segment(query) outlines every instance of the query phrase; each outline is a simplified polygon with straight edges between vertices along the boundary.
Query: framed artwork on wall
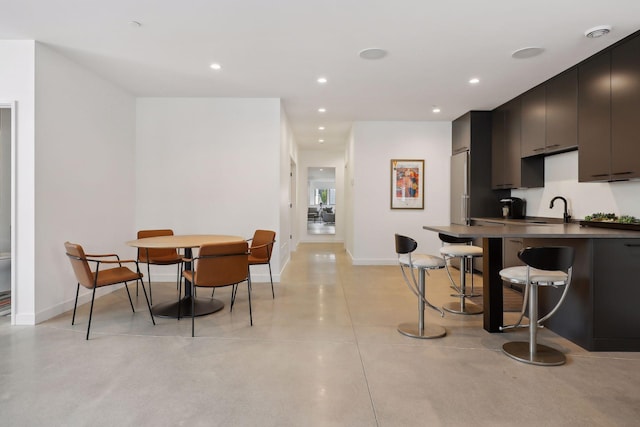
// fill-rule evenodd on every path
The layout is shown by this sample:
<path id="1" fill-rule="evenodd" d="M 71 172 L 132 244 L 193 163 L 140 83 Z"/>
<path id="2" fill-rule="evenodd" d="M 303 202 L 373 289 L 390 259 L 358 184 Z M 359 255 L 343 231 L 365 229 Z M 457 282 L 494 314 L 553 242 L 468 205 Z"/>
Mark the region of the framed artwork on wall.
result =
<path id="1" fill-rule="evenodd" d="M 424 209 L 424 160 L 391 159 L 391 209 Z"/>

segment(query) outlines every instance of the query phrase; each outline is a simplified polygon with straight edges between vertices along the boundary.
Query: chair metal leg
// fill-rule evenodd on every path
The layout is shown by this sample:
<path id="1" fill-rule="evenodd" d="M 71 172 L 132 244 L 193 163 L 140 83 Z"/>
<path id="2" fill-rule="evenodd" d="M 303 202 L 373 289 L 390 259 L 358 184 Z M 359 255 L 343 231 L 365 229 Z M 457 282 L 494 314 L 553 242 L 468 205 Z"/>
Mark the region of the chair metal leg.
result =
<path id="1" fill-rule="evenodd" d="M 142 279 L 140 279 L 140 284 L 143 290 L 143 291 L 148 308 L 151 318 L 153 325 L 155 325 L 155 322 L 151 308 L 151 306 L 149 298 L 147 296 L 146 290 L 144 286 L 144 283 Z"/>
<path id="2" fill-rule="evenodd" d="M 80 285 L 78 282 L 77 287 L 76 295 L 75 299 L 74 308 L 72 319 L 72 325 L 74 325 L 76 312 L 78 298 Z"/>
<path id="3" fill-rule="evenodd" d="M 561 365 L 565 363 L 566 359 L 563 353 L 550 347 L 537 343 L 538 321 L 538 285 L 531 285 L 529 292 L 529 342 L 508 342 L 503 345 L 503 350 L 505 354 L 514 359 L 525 363 L 537 365 L 550 366 Z"/>
<path id="4" fill-rule="evenodd" d="M 248 295 L 249 305 L 250 319 L 250 323 L 251 327 L 253 325 L 252 318 L 252 313 L 251 294 L 251 282 L 249 278 L 248 277 L 247 284 Z"/>
<path id="5" fill-rule="evenodd" d="M 93 288 L 91 304 L 90 309 L 90 314 L 88 324 L 87 332 L 86 336 L 86 340 L 90 339 L 89 338 L 89 335 L 92 317 L 92 314 L 94 303 L 96 289 L 95 285 Z"/>
<path id="6" fill-rule="evenodd" d="M 124 282 L 124 286 L 127 292 L 131 307 L 133 312 L 135 313 L 135 310 L 132 301 L 131 296 L 129 291 L 127 282 Z M 136 280 L 136 288 L 138 284 L 138 283 Z"/>
<path id="7" fill-rule="evenodd" d="M 442 337 L 446 335 L 446 331 L 443 327 L 435 325 L 425 325 L 424 320 L 424 313 L 426 297 L 425 290 L 425 280 L 426 270 L 421 267 L 418 282 L 418 323 L 403 323 L 398 326 L 398 331 L 402 334 L 408 337 L 426 339 Z M 431 307 L 439 311 L 437 307 Z M 427 302 L 427 304 L 432 305 Z"/>
<path id="8" fill-rule="evenodd" d="M 272 276 L 271 266 L 270 265 L 270 261 L 268 264 L 270 275 L 271 286 L 272 292 L 272 299 L 275 299 L 274 288 Z"/>
<path id="9" fill-rule="evenodd" d="M 150 270 L 150 265 L 151 264 L 147 263 L 148 271 L 148 281 L 150 290 L 149 293 L 150 301 L 152 305 L 152 289 L 151 285 Z"/>
<path id="10" fill-rule="evenodd" d="M 196 336 L 195 335 L 194 333 L 195 329 L 195 296 L 192 296 L 191 298 L 192 308 L 191 313 L 192 311 L 192 337 Z M 192 284 L 193 288 L 194 290 L 195 288 L 195 284 Z"/>

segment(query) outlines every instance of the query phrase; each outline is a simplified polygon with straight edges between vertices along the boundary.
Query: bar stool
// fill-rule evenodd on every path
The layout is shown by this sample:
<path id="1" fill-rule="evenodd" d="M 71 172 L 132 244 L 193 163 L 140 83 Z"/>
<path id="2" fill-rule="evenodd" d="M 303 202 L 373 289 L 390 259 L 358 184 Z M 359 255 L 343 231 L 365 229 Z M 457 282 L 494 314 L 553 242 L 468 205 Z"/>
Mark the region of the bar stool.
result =
<path id="1" fill-rule="evenodd" d="M 499 273 L 502 279 L 511 283 L 525 285 L 525 297 L 520 318 L 516 324 L 499 328 L 502 330 L 519 327 L 529 327 L 529 342 L 508 342 L 503 345 L 503 350 L 509 357 L 525 363 L 537 365 L 560 365 L 565 363 L 566 359 L 563 353 L 550 347 L 537 343 L 537 332 L 543 322 L 553 315 L 564 301 L 570 285 L 575 252 L 571 247 L 559 246 L 555 247 L 547 247 L 525 248 L 519 251 L 518 256 L 526 265 L 503 269 Z M 539 319 L 538 306 L 538 286 L 551 286 L 555 287 L 564 286 L 564 290 L 558 302 L 550 312 L 543 317 Z M 529 309 L 529 325 L 520 325 L 528 301 Z"/>
<path id="2" fill-rule="evenodd" d="M 470 315 L 483 313 L 482 307 L 470 302 L 465 301 L 467 297 L 478 296 L 473 293 L 473 260 L 478 257 L 482 257 L 484 250 L 480 247 L 472 245 L 472 238 L 459 238 L 440 233 L 439 236 L 440 240 L 445 243 L 440 249 L 440 254 L 445 258 L 447 272 L 453 287 L 458 292 L 455 296 L 460 298 L 460 302 L 449 302 L 444 305 L 443 309 L 452 313 Z M 458 287 L 452 277 L 448 265 L 448 261 L 453 258 L 460 258 L 460 285 Z M 468 270 L 471 274 L 472 286 L 472 292 L 467 295 L 466 284 L 466 274 Z"/>
<path id="3" fill-rule="evenodd" d="M 413 238 L 395 234 L 395 243 L 396 251 L 404 280 L 409 288 L 418 298 L 418 323 L 403 323 L 398 326 L 398 331 L 402 334 L 409 337 L 425 339 L 442 337 L 446 335 L 446 331 L 442 326 L 424 324 L 424 314 L 425 304 L 431 308 L 439 312 L 442 318 L 444 316 L 444 312 L 432 304 L 426 299 L 425 286 L 425 277 L 428 273 L 427 270 L 445 268 L 445 261 L 441 257 L 424 254 L 411 254 L 417 249 L 417 243 Z M 419 272 L 419 278 L 416 282 L 415 272 L 416 268 Z M 410 268 L 410 274 L 408 275 L 404 268 Z"/>

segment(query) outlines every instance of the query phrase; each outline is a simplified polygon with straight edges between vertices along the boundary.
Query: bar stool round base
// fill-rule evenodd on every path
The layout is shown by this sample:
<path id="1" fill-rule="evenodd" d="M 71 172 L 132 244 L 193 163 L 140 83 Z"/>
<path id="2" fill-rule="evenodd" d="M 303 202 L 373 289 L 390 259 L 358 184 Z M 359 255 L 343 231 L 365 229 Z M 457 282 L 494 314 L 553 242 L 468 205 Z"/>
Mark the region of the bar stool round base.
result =
<path id="1" fill-rule="evenodd" d="M 409 322 L 400 324 L 397 329 L 400 333 L 406 336 L 413 338 L 428 339 L 444 337 L 446 335 L 446 331 L 443 327 L 435 325 L 426 325 L 424 326 L 422 334 L 420 334 L 419 327 L 418 323 L 413 322 Z"/>
<path id="2" fill-rule="evenodd" d="M 529 342 L 508 342 L 503 345 L 503 352 L 510 357 L 521 362 L 530 364 L 548 366 L 555 366 L 564 364 L 566 361 L 566 357 L 562 352 L 547 346 L 540 344 L 536 344 L 536 354 L 530 355 Z"/>
<path id="3" fill-rule="evenodd" d="M 459 302 L 450 302 L 443 305 L 443 310 L 456 314 L 470 315 L 481 314 L 483 311 L 482 307 L 470 302 L 466 302 L 463 310 Z"/>

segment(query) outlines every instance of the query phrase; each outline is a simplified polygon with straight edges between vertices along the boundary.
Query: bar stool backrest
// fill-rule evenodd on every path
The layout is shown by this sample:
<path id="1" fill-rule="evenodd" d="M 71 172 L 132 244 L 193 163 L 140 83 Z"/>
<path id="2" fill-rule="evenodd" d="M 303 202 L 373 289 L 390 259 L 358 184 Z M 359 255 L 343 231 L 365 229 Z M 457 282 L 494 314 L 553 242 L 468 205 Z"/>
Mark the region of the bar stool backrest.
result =
<path id="1" fill-rule="evenodd" d="M 462 238 L 451 236 L 441 233 L 439 233 L 439 239 L 443 242 L 451 244 L 468 244 L 472 242 L 472 238 Z"/>
<path id="2" fill-rule="evenodd" d="M 520 250 L 518 256 L 524 263 L 531 267 L 542 270 L 550 270 L 548 271 L 558 270 L 566 272 L 573 264 L 575 257 L 575 251 L 573 247 L 559 246 L 551 246 L 547 247 L 528 247 Z"/>
<path id="3" fill-rule="evenodd" d="M 395 234 L 395 241 L 396 253 L 401 254 L 407 254 L 412 252 L 416 250 L 417 246 L 417 242 L 413 239 L 409 237 L 397 234 Z"/>

